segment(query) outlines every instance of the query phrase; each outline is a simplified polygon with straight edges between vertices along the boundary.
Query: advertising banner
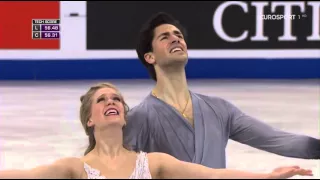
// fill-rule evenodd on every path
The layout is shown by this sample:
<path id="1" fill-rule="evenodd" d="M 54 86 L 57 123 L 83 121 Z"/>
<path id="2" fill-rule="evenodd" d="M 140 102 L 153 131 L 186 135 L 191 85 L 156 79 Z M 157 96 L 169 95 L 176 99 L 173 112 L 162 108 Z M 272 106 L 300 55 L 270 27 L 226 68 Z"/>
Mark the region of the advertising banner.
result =
<path id="1" fill-rule="evenodd" d="M 320 45 L 320 1 L 180 1 L 135 2 L 107 1 L 95 2 L 87 1 L 87 49 L 93 50 L 98 49 L 135 49 L 136 38 L 142 24 L 155 13 L 160 12 L 166 12 L 172 15 L 186 27 L 188 34 L 188 45 L 189 49 L 208 49 L 212 50 L 221 49 L 230 49 L 234 50 L 245 49 L 259 50 L 264 49 L 319 49 Z"/>

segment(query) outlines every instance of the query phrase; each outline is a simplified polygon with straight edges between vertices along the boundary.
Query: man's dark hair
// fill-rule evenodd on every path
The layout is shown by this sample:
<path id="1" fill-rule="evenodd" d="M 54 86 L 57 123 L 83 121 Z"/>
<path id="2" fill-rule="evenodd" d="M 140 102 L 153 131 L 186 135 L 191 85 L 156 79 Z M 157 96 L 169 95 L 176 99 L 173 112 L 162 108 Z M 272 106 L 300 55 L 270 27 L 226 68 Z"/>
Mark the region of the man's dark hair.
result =
<path id="1" fill-rule="evenodd" d="M 153 80 L 157 81 L 155 69 L 153 65 L 148 63 L 144 58 L 144 54 L 153 51 L 152 45 L 152 41 L 154 37 L 154 29 L 163 24 L 170 24 L 176 27 L 180 30 L 184 37 L 186 37 L 186 31 L 183 26 L 179 23 L 179 21 L 174 18 L 170 15 L 164 12 L 159 12 L 151 17 L 142 27 L 139 34 L 138 41 L 136 49 L 136 51 L 140 60 L 143 64 L 148 70 L 150 75 Z"/>

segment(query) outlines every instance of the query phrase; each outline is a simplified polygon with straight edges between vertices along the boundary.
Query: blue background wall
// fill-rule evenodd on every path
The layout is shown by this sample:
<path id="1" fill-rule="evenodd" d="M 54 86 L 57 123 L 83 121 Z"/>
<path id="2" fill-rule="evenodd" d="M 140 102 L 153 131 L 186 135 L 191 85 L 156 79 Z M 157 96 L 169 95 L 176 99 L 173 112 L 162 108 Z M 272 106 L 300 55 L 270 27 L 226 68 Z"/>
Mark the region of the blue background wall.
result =
<path id="1" fill-rule="evenodd" d="M 0 60 L 0 80 L 67 80 L 90 79 L 142 79 L 149 78 L 148 72 L 140 62 L 138 59 L 103 59 L 69 60 L 11 60 Z M 242 59 L 190 59 L 186 68 L 188 78 L 291 78 L 295 79 L 304 78 L 320 78 L 320 58 L 298 59 L 252 59 L 244 58 Z"/>

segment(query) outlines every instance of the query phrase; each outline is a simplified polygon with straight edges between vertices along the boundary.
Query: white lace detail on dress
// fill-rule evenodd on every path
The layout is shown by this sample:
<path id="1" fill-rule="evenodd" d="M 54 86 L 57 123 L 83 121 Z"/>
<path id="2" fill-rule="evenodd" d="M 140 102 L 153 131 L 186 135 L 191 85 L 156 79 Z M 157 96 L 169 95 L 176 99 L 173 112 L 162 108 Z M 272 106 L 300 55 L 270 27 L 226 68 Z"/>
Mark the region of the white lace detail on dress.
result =
<path id="1" fill-rule="evenodd" d="M 151 174 L 149 168 L 149 164 L 147 156 L 147 153 L 143 152 L 140 152 L 138 156 L 136 161 L 136 165 L 134 170 L 129 179 L 152 179 Z M 84 168 L 87 174 L 89 180 L 90 179 L 108 179 L 104 176 L 101 176 L 101 172 L 99 170 L 95 169 L 88 165 L 89 164 L 84 163 Z"/>

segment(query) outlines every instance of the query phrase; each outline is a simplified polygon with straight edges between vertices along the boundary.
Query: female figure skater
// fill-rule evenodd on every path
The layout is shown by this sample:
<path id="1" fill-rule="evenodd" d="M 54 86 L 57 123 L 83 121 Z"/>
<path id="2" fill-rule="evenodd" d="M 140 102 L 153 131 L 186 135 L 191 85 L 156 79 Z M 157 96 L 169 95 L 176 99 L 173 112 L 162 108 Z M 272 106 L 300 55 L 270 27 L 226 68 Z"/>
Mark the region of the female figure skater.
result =
<path id="1" fill-rule="evenodd" d="M 60 159 L 51 164 L 39 166 L 29 170 L 10 170 L 0 171 L 0 178 L 24 178 L 42 179 L 46 178 L 55 179 L 59 178 L 68 179 L 85 179 L 124 178 L 140 179 L 163 178 L 257 178 L 261 179 L 278 178 L 288 178 L 296 175 L 311 176 L 312 172 L 309 170 L 301 169 L 297 166 L 276 168 L 272 173 L 255 173 L 225 169 L 213 169 L 197 164 L 181 161 L 169 155 L 162 153 L 154 153 L 134 152 L 127 148 L 123 144 L 123 130 L 126 124 L 126 114 L 128 111 L 128 107 L 120 93 L 114 85 L 108 83 L 104 83 L 91 87 L 87 93 L 81 97 L 80 119 L 85 131 L 89 138 L 89 146 L 82 158 L 77 158 L 73 157 Z"/>

